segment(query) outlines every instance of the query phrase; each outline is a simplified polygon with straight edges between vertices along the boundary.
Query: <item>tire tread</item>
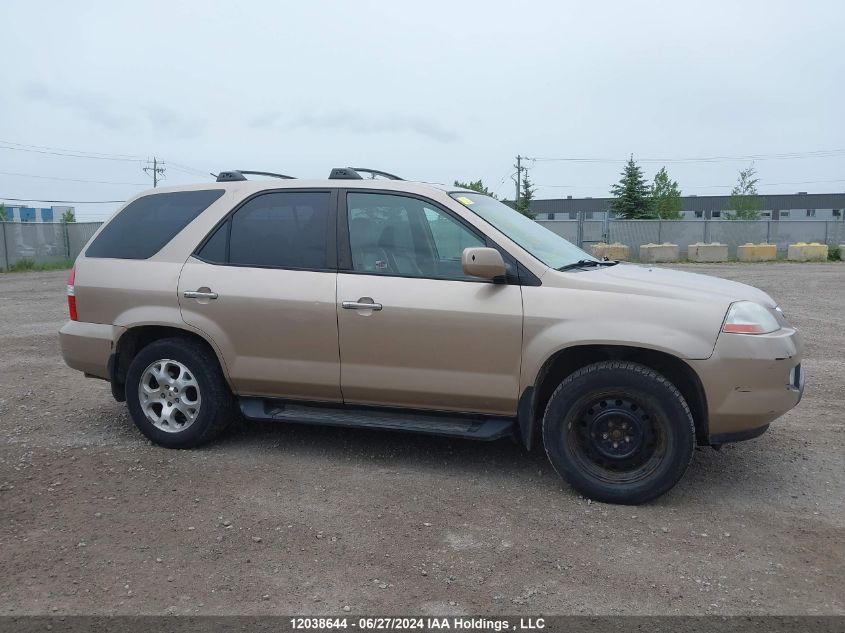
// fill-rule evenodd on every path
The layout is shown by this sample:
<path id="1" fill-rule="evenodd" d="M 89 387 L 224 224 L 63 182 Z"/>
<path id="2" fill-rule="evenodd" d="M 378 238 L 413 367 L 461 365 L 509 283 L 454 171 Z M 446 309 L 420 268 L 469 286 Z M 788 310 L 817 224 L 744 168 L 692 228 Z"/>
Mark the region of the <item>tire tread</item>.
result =
<path id="1" fill-rule="evenodd" d="M 692 461 L 696 442 L 696 436 L 694 420 L 690 409 L 685 399 L 675 385 L 659 372 L 639 363 L 620 360 L 610 360 L 597 362 L 580 368 L 569 375 L 557 386 L 548 400 L 543 417 L 543 445 L 547 456 L 557 474 L 574 486 L 572 479 L 555 462 L 549 450 L 549 442 L 546 436 L 546 419 L 553 404 L 562 391 L 579 379 L 609 371 L 626 371 L 635 373 L 642 377 L 656 382 L 666 389 L 682 408 L 685 413 L 685 417 L 692 439 L 692 446 L 687 459 L 680 466 L 679 480 Z M 642 496 L 626 501 L 618 499 L 612 501 L 624 503 L 642 503 L 662 494 L 666 490 L 661 490 L 656 494 Z M 590 496 L 588 491 L 578 489 L 586 496 Z"/>
<path id="2" fill-rule="evenodd" d="M 127 402 L 130 406 L 130 414 L 141 432 L 155 443 L 172 448 L 188 448 L 197 447 L 210 442 L 222 434 L 237 415 L 235 400 L 227 385 L 217 358 L 207 347 L 179 336 L 156 340 L 140 350 L 130 364 L 125 388 Z M 137 365 L 147 363 L 143 358 L 148 355 L 163 357 L 185 354 L 188 358 L 197 361 L 191 369 L 196 374 L 202 374 L 205 382 L 203 393 L 203 403 L 207 408 L 199 413 L 203 418 L 203 424 L 198 419 L 188 430 L 200 423 L 195 432 L 180 438 L 180 434 L 164 435 L 152 426 L 145 418 L 138 422 L 132 405 L 137 399 L 137 375 L 139 371 Z M 210 407 L 211 415 L 206 414 Z"/>

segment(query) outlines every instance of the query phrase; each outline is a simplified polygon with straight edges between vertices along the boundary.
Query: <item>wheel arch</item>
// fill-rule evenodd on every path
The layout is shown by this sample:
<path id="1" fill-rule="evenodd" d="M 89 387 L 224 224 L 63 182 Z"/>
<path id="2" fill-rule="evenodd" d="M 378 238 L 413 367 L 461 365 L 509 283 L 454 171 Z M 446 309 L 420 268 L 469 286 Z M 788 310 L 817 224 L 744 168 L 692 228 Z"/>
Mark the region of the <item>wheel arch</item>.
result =
<path id="1" fill-rule="evenodd" d="M 124 391 L 127 372 L 130 364 L 139 351 L 148 345 L 158 340 L 169 338 L 180 338 L 196 342 L 210 350 L 218 361 L 228 385 L 229 380 L 225 362 L 214 344 L 201 333 L 193 330 L 168 325 L 152 324 L 144 324 L 127 328 L 115 344 L 114 351 L 109 360 L 109 375 L 112 388 L 112 394 L 118 402 L 123 402 L 125 398 Z"/>
<path id="2" fill-rule="evenodd" d="M 639 363 L 660 373 L 672 382 L 686 400 L 692 414 L 696 432 L 696 439 L 699 445 L 708 445 L 708 408 L 706 394 L 700 379 L 694 369 L 680 358 L 668 353 L 648 348 L 623 345 L 606 345 L 590 344 L 564 348 L 551 355 L 542 365 L 532 386 L 527 387 L 521 395 L 518 408 L 518 420 L 522 442 L 531 450 L 549 398 L 562 380 L 578 369 L 597 362 L 612 360 L 621 360 Z"/>

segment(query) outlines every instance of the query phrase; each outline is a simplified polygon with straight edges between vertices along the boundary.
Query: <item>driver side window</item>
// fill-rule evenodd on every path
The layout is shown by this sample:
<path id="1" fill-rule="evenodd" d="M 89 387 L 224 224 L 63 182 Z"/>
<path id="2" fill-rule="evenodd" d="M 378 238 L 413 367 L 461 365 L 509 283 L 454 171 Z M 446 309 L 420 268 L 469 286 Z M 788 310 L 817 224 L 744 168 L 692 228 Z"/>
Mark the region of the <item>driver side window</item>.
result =
<path id="1" fill-rule="evenodd" d="M 442 279 L 476 279 L 463 274 L 461 262 L 462 249 L 472 246 L 484 246 L 484 241 L 448 214 L 421 200 L 398 195 L 365 193 L 347 193 L 347 212 L 352 263 L 355 271 L 379 274 Z"/>

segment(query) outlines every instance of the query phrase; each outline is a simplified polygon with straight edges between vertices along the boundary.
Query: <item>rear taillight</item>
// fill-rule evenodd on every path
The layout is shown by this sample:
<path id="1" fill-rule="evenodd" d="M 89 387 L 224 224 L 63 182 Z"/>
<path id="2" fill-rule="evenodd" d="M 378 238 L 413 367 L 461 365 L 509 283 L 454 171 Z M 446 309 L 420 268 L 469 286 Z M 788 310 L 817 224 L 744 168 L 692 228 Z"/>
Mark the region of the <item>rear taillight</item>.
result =
<path id="1" fill-rule="evenodd" d="M 67 300 L 70 320 L 74 321 L 78 321 L 77 309 L 75 291 L 75 266 L 71 268 L 71 269 L 67 283 Z"/>

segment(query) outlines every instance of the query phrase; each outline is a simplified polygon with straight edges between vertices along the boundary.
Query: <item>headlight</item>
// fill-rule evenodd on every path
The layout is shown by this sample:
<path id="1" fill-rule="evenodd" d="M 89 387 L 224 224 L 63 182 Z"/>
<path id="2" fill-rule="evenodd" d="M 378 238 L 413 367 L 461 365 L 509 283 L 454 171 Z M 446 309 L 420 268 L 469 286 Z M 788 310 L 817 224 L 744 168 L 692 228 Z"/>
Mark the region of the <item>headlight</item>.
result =
<path id="1" fill-rule="evenodd" d="M 768 309 L 761 305 L 750 301 L 740 301 L 732 304 L 729 309 L 722 330 L 723 332 L 745 334 L 764 334 L 776 331 L 781 327 L 777 320 Z"/>

